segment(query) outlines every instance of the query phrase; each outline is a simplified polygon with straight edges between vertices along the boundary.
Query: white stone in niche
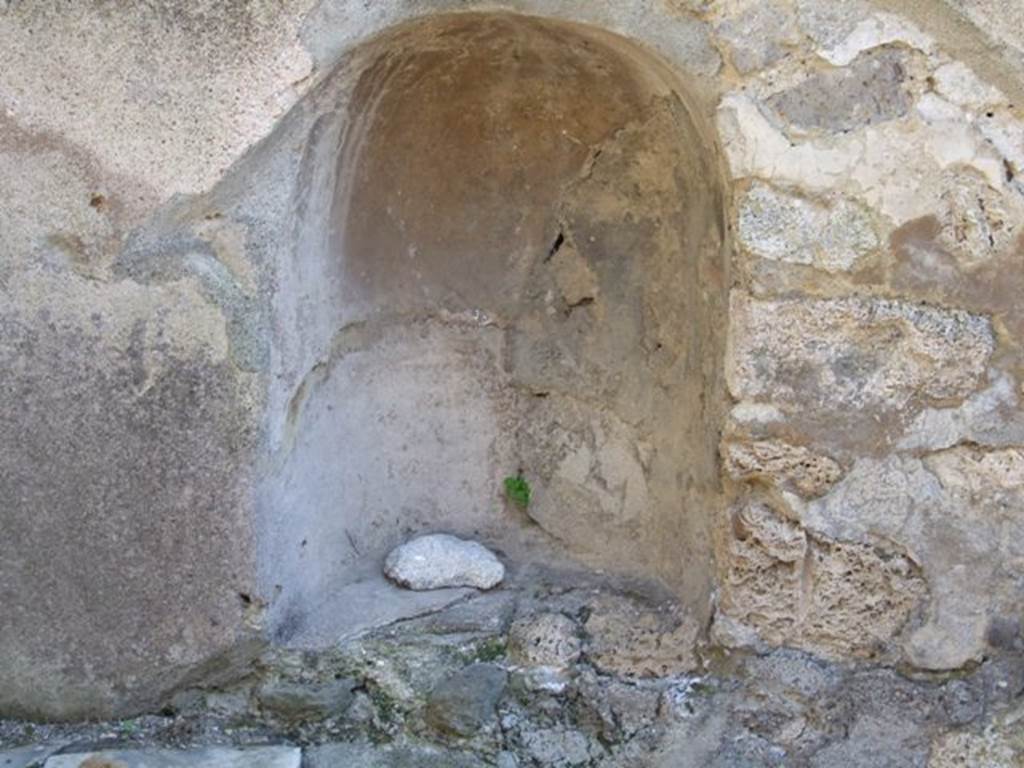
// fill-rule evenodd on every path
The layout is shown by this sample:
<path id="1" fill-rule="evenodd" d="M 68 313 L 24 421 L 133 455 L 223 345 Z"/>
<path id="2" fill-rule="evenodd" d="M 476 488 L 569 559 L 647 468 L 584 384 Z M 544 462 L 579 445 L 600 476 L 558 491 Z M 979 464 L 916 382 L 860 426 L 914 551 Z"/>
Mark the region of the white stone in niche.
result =
<path id="1" fill-rule="evenodd" d="M 385 560 L 384 569 L 385 575 L 402 586 L 415 590 L 426 590 L 465 586 L 486 589 L 494 588 L 504 579 L 505 567 L 494 554 L 481 544 L 445 534 L 433 534 L 419 537 L 392 550 Z"/>

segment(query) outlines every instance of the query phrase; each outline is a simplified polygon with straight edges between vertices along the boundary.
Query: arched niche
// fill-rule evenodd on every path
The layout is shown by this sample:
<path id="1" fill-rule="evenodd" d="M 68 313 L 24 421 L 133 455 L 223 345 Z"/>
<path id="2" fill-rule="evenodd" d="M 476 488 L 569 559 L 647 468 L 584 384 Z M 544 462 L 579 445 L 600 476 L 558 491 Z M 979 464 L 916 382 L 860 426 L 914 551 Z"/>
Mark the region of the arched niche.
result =
<path id="1" fill-rule="evenodd" d="M 306 162 L 307 187 L 293 272 L 282 284 L 296 295 L 287 322 L 321 330 L 317 363 L 288 390 L 287 424 L 276 464 L 265 485 L 262 560 L 272 628 L 281 642 L 313 642 L 365 621 L 361 605 L 387 603 L 389 592 L 366 592 L 387 549 L 416 532 L 445 531 L 476 537 L 501 550 L 512 565 L 538 560 L 571 562 L 664 583 L 704 618 L 712 585 L 710 526 L 720 502 L 716 450 L 723 397 L 721 380 L 727 282 L 723 193 L 717 148 L 697 93 L 647 49 L 600 29 L 502 12 L 430 16 L 392 29 L 362 48 L 349 64 L 336 106 L 323 108 Z M 535 496 L 525 513 L 501 499 L 502 478 L 519 471 L 531 482 Z"/>

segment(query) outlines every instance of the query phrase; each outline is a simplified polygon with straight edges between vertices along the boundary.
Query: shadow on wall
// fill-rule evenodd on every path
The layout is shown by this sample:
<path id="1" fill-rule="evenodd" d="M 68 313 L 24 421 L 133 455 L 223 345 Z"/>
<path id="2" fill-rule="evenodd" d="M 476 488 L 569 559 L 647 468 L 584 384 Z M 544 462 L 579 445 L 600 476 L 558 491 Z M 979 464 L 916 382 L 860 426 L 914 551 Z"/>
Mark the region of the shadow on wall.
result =
<path id="1" fill-rule="evenodd" d="M 594 28 L 515 15 L 466 13 L 432 17 L 395 28 L 362 49 L 306 103 L 316 116 L 301 173 L 295 253 L 279 277 L 274 311 L 279 329 L 270 429 L 276 457 L 261 494 L 260 565 L 263 592 L 271 597 L 270 631 L 279 642 L 314 645 L 309 627 L 330 613 L 331 639 L 360 622 L 352 597 L 378 570 L 384 551 L 415 532 L 442 530 L 478 537 L 503 550 L 513 562 L 556 556 L 666 583 L 700 616 L 706 618 L 711 575 L 710 525 L 720 504 L 716 452 L 723 397 L 721 379 L 727 282 L 723 193 L 716 143 L 693 97 L 664 64 L 631 42 Z M 501 478 L 522 469 L 536 490 L 526 517 L 502 502 Z"/>

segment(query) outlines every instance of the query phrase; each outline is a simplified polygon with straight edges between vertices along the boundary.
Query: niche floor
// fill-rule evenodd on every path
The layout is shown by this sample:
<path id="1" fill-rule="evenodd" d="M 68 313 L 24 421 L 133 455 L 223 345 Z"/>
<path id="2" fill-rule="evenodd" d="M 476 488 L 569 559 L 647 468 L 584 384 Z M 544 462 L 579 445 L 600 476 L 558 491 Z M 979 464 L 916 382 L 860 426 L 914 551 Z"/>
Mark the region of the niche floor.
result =
<path id="1" fill-rule="evenodd" d="M 598 572 L 556 572 L 533 566 L 516 569 L 502 588 L 424 604 L 382 627 L 312 650 L 279 647 L 262 657 L 247 680 L 233 688 L 185 691 L 165 713 L 126 721 L 58 727 L 0 721 L 0 767 L 39 765 L 54 752 L 82 754 L 97 750 L 285 744 L 303 748 L 302 765 L 317 768 L 467 768 L 471 766 L 645 768 L 769 766 L 932 768 L 961 765 L 1018 768 L 1024 755 L 1024 649 L 1012 645 L 965 676 L 913 680 L 887 668 L 831 664 L 792 650 L 730 655 L 712 647 L 695 647 L 696 627 L 674 602 L 640 584 L 611 581 Z M 3 752 L 33 746 L 37 751 Z"/>

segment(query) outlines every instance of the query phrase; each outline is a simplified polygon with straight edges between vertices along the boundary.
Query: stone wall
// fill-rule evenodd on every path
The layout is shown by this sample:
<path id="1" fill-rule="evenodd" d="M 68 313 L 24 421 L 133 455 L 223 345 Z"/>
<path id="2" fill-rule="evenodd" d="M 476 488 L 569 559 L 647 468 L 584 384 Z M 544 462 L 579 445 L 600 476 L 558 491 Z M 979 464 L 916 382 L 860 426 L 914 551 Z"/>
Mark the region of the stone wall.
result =
<path id="1" fill-rule="evenodd" d="M 1019 49 L 999 42 L 1013 25 L 994 19 L 999 3 L 635 0 L 634 2 L 510 0 L 487 7 L 591 25 L 643 94 L 635 121 L 605 126 L 584 143 L 602 147 L 603 165 L 581 151 L 579 172 L 592 172 L 563 199 L 571 167 L 543 200 L 561 213 L 536 223 L 537 242 L 499 235 L 543 256 L 561 236 L 560 247 L 532 271 L 529 260 L 446 276 L 418 306 L 393 272 L 354 275 L 337 257 L 327 226 L 337 208 L 337 150 L 373 118 L 373 36 L 402 21 L 481 5 L 443 0 L 72 5 L 43 0 L 0 2 L 0 712 L 56 718 L 143 711 L 183 684 L 233 673 L 255 640 L 292 633 L 330 586 L 373 568 L 377 553 L 407 531 L 432 526 L 479 531 L 523 556 L 576 556 L 597 565 L 655 576 L 671 583 L 697 615 L 714 610 L 711 638 L 727 645 L 791 645 L 833 658 L 868 658 L 932 670 L 952 670 L 983 657 L 990 635 L 1019 627 L 1024 592 L 1024 95 Z M 389 432 L 383 447 L 369 428 L 434 408 L 464 439 L 389 484 L 364 484 L 378 454 L 431 443 L 437 433 Z M 732 244 L 731 268 L 695 257 L 702 247 L 671 240 L 701 222 L 670 220 L 697 211 L 727 214 Z M 323 504 L 353 487 L 378 493 L 375 509 L 399 513 L 355 532 Z M 496 484 L 519 463 L 539 484 L 532 523 L 501 507 Z M 654 389 L 627 387 L 617 376 L 638 360 L 621 350 L 646 345 L 669 350 L 682 375 L 643 347 Z M 351 211 L 373 211 L 393 192 L 346 181 L 347 206 L 336 220 L 358 235 Z M 341 157 L 387 176 L 387 158 L 369 146 Z M 675 90 L 689 107 L 672 115 L 649 106 Z M 595 111 L 588 83 L 556 97 Z M 567 380 L 550 360 L 598 362 Z M 608 307 L 647 307 L 630 319 L 599 316 Z M 332 473 L 324 454 L 345 455 L 344 472 Z M 659 253 L 689 254 L 677 272 Z M 461 467 L 458 479 L 436 479 L 445 466 Z M 425 233 L 445 231 L 442 222 L 419 221 Z M 413 371 L 399 388 L 390 371 Z M 553 34 L 548 58 L 569 34 Z"/>
<path id="2" fill-rule="evenodd" d="M 886 12 L 843 8 L 842 17 L 812 3 L 799 3 L 796 15 L 744 12 L 720 25 L 760 25 L 754 50 L 747 32 L 734 42 L 733 61 L 740 73 L 773 61 L 768 72 L 745 74 L 720 101 L 718 123 L 737 185 L 736 231 L 742 276 L 733 293 L 728 378 L 735 404 L 722 439 L 726 472 L 737 482 L 732 525 L 721 527 L 718 635 L 727 642 L 784 642 L 835 657 L 881 658 L 933 670 L 951 670 L 984 657 L 991 627 L 1020 621 L 1022 575 L 1019 393 L 1022 296 L 1016 285 L 1024 251 L 1024 189 L 1019 178 L 1024 131 L 1009 98 L 940 46 L 926 31 Z M 802 54 L 782 56 L 787 45 L 797 45 Z"/>

